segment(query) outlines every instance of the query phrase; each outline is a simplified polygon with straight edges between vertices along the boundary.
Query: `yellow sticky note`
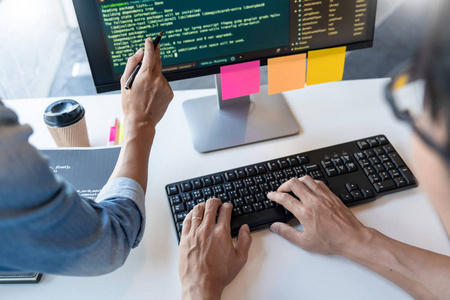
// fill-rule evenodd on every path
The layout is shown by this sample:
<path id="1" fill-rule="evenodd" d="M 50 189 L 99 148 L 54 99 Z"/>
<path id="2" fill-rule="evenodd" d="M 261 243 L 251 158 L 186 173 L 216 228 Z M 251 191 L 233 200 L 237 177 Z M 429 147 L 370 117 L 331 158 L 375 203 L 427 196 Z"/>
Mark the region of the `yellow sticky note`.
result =
<path id="1" fill-rule="evenodd" d="M 270 59 L 268 61 L 268 75 L 269 91 L 269 95 L 277 94 L 282 92 L 304 88 L 305 84 L 306 70 L 306 54 L 300 54 L 294 55 Z"/>
<path id="2" fill-rule="evenodd" d="M 334 81 L 338 81 L 342 80 L 344 71 L 345 59 L 346 47 L 340 47 L 336 48 L 312 51 L 308 52 L 307 84 L 307 85 L 311 85 L 325 83 Z"/>

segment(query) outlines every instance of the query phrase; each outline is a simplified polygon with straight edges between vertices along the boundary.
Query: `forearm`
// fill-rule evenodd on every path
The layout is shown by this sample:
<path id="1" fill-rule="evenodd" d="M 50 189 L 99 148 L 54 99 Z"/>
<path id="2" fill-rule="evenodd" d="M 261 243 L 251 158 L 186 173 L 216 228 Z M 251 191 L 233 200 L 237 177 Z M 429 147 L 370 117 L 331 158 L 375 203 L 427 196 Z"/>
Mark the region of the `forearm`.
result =
<path id="1" fill-rule="evenodd" d="M 368 229 L 367 234 L 360 242 L 345 253 L 343 255 L 358 263 L 367 267 L 388 279 L 403 289 L 416 299 L 450 299 L 450 257 L 445 256 L 399 242 L 388 237 L 373 229 Z"/>
<path id="2" fill-rule="evenodd" d="M 125 128 L 124 141 L 116 166 L 109 180 L 120 177 L 125 177 L 133 179 L 139 183 L 146 192 L 149 157 L 155 134 L 155 129 L 151 126 L 141 123 L 135 122 L 131 119 L 126 118 L 124 128 Z"/>

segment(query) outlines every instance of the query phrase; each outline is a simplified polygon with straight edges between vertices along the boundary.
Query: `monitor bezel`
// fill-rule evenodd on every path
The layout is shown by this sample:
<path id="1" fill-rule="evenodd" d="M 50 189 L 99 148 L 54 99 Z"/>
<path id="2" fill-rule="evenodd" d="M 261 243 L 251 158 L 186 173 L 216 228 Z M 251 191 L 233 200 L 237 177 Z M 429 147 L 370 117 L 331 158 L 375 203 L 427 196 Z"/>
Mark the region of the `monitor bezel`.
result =
<path id="1" fill-rule="evenodd" d="M 81 33 L 93 78 L 97 93 L 103 93 L 113 91 L 120 90 L 120 76 L 114 75 L 109 57 L 105 54 L 109 52 L 104 35 L 101 22 L 98 13 L 97 5 L 96 1 L 73 0 L 73 4 L 75 9 Z M 216 74 L 220 73 L 220 67 L 233 64 L 237 62 L 230 62 L 230 63 L 190 70 L 187 70 L 174 73 L 164 74 L 168 81 L 174 81 Z M 347 46 L 347 51 L 350 51 L 372 47 L 375 33 L 375 21 L 377 5 L 377 0 L 370 0 L 369 4 L 373 6 L 368 8 L 376 12 L 369 16 L 368 24 L 374 24 L 371 38 L 365 41 L 337 45 L 333 45 L 333 47 Z M 240 60 L 239 63 L 260 60 L 261 67 L 267 65 L 267 59 L 278 57 L 306 53 L 310 50 L 305 51 L 297 51 L 292 53 L 282 54 L 275 54 L 271 56 L 257 57 Z M 315 49 L 315 50 L 326 49 L 324 48 Z"/>

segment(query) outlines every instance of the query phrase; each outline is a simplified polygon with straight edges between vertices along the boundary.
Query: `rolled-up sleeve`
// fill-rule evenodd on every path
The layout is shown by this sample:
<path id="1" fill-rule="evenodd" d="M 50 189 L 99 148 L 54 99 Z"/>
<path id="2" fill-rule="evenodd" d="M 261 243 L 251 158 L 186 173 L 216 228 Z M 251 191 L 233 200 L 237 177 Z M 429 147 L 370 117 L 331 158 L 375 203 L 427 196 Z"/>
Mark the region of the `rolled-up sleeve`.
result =
<path id="1" fill-rule="evenodd" d="M 91 276 L 105 274 L 122 266 L 132 249 L 138 245 L 142 237 L 145 225 L 145 216 L 144 191 L 136 181 L 128 178 L 117 178 L 107 183 L 95 201 L 80 197 L 73 186 L 62 178 L 54 175 L 50 170 L 47 159 L 28 143 L 28 139 L 32 132 L 31 127 L 19 125 L 15 114 L 7 108 L 0 107 L 0 271 L 36 271 L 44 273 L 79 276 Z"/>

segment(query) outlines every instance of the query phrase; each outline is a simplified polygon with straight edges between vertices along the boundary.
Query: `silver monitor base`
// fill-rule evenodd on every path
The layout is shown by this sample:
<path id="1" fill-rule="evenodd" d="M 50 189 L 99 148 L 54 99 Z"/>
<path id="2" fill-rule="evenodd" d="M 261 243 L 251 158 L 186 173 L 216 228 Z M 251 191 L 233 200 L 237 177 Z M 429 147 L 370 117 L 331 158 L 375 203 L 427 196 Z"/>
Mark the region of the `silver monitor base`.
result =
<path id="1" fill-rule="evenodd" d="M 223 101 L 219 99 L 219 109 L 217 101 L 218 95 L 184 101 L 183 106 L 184 110 L 189 126 L 193 140 L 194 148 L 200 152 L 207 152 L 251 143 L 293 135 L 299 133 L 300 128 L 295 118 L 292 114 L 286 102 L 281 94 L 272 95 L 268 96 L 267 86 L 261 86 L 261 93 L 238 99 L 227 100 Z"/>

